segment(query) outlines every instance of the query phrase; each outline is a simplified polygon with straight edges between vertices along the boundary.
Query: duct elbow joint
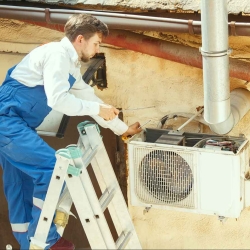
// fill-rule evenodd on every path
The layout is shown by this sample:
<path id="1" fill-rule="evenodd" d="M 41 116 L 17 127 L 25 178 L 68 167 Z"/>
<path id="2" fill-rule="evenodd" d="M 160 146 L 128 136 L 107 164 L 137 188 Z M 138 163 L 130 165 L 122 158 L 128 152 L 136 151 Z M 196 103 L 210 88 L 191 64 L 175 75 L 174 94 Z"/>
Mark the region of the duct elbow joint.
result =
<path id="1" fill-rule="evenodd" d="M 224 121 L 220 123 L 214 124 L 210 124 L 209 126 L 212 131 L 217 134 L 222 135 L 229 133 L 233 128 L 235 123 L 234 120 L 234 118 L 231 112 L 229 116 L 230 117 Z"/>

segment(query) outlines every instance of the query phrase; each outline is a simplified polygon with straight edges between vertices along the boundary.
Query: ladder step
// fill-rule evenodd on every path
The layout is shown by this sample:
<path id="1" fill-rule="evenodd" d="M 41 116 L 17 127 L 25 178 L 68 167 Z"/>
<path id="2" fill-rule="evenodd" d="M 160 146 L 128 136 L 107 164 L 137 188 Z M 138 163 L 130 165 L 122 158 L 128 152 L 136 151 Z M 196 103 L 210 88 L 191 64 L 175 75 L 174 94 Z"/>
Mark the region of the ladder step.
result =
<path id="1" fill-rule="evenodd" d="M 116 243 L 117 250 L 118 249 L 124 249 L 128 243 L 130 239 L 132 236 L 132 232 L 129 232 L 125 234 L 123 231 L 117 240 Z"/>
<path id="2" fill-rule="evenodd" d="M 102 195 L 99 200 L 102 211 L 104 212 L 113 198 L 115 194 L 116 189 L 115 188 L 111 189 L 111 191 L 110 192 L 107 188 Z"/>
<path id="3" fill-rule="evenodd" d="M 86 152 L 87 153 L 84 153 L 82 158 L 83 162 L 83 164 L 87 167 L 89 165 L 96 154 L 97 153 L 98 145 L 97 145 L 92 149 L 89 147 Z M 87 159 L 84 159 L 85 158 Z"/>
<path id="4" fill-rule="evenodd" d="M 78 147 L 77 144 L 67 146 L 66 149 L 69 149 L 72 159 L 80 157 L 82 160 L 82 167 L 88 168 L 87 167 L 91 162 L 95 156 L 97 152 L 98 146 L 97 144 L 93 149 L 90 147 L 89 147 L 86 149 Z"/>

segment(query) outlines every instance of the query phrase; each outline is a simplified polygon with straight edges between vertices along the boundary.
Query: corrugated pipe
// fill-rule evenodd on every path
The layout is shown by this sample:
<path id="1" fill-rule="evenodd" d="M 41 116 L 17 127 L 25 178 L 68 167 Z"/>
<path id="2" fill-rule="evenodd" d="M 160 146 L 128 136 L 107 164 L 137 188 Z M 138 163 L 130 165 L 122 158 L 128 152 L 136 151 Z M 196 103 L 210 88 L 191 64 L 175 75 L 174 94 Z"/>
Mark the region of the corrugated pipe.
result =
<path id="1" fill-rule="evenodd" d="M 228 35 L 227 22 L 228 18 L 227 7 L 227 0 L 209 0 L 211 1 L 202 0 L 201 3 L 202 38 L 202 44 L 201 53 L 203 57 L 203 75 L 204 97 L 204 120 L 208 123 L 210 128 L 217 134 L 225 134 L 229 132 L 246 113 L 250 107 L 250 94 L 248 90 L 244 89 L 235 89 L 232 93 L 233 100 L 232 104 L 233 108 L 233 113 L 231 108 L 230 101 L 229 65 L 229 56 L 230 52 L 228 49 Z"/>

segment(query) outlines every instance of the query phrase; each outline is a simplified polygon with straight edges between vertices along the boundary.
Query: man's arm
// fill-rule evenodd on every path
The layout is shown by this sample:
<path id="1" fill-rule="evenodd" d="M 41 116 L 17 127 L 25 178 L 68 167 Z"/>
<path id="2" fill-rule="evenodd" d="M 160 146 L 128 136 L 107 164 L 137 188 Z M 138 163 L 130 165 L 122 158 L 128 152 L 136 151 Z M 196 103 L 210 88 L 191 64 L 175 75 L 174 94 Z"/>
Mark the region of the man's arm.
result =
<path id="1" fill-rule="evenodd" d="M 96 96 L 94 92 L 94 89 L 87 84 L 83 81 L 80 74 L 79 75 L 76 82 L 73 86 L 70 92 L 80 99 L 94 101 L 100 103 L 101 109 L 100 107 L 100 112 L 107 113 L 104 115 L 101 114 L 97 115 L 91 115 L 92 118 L 95 119 L 98 124 L 103 127 L 111 129 L 115 134 L 120 135 L 124 135 L 122 134 L 127 133 L 131 135 L 135 134 L 141 131 L 141 129 L 138 129 L 140 125 L 133 125 L 129 126 L 119 119 L 118 116 L 119 110 L 109 105 L 107 106 L 110 106 L 112 110 L 111 112 L 113 112 L 112 119 L 108 119 L 110 114 L 110 110 L 105 107 L 106 106 L 101 99 Z"/>

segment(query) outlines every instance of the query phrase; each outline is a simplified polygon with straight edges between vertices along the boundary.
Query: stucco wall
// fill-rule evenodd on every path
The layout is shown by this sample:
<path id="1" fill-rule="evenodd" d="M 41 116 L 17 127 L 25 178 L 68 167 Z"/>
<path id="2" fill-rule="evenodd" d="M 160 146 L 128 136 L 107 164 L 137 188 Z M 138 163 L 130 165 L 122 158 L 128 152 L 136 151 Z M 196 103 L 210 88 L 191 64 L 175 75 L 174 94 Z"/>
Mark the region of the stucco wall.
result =
<path id="1" fill-rule="evenodd" d="M 194 113 L 197 106 L 203 105 L 203 97 L 202 70 L 157 58 L 129 51 L 110 49 L 104 49 L 107 58 L 107 62 L 109 81 L 109 89 L 98 94 L 114 105 L 125 108 L 131 108 L 147 106 L 157 106 L 153 109 L 135 111 L 125 114 L 125 121 L 132 123 L 138 120 L 143 123 L 152 118 L 152 121 L 148 127 L 155 127 L 158 123 L 160 118 L 169 113 L 176 112 L 189 112 Z M 250 224 L 249 226 L 250 214 L 250 209 L 244 210 L 239 220 L 233 219 L 229 219 L 223 224 L 214 216 L 200 215 L 180 212 L 152 209 L 147 213 L 143 212 L 144 208 L 134 207 L 130 206 L 130 211 L 132 216 L 143 247 L 145 249 L 238 249 L 249 248 Z M 244 134 L 250 139 L 250 111 L 233 130 L 230 134 L 235 135 Z M 245 82 L 237 79 L 231 79 L 231 89 L 239 87 L 246 87 Z M 237 48 L 237 41 L 234 40 L 232 46 Z M 240 37 L 238 41 L 242 41 Z"/>
<path id="2" fill-rule="evenodd" d="M 121 0 L 70 0 L 72 1 L 64 0 L 46 0 L 46 3 L 50 3 L 52 4 L 59 3 L 63 4 L 63 3 L 75 5 L 79 8 L 86 9 L 91 9 L 95 8 L 100 9 L 116 9 L 114 10 L 120 9 L 134 11 L 142 11 L 155 10 L 162 11 L 166 10 L 177 11 L 197 12 L 200 11 L 200 6 L 201 0 L 143 0 L 145 1 L 137 0 L 125 0 L 127 1 Z M 250 9 L 248 0 L 227 0 L 228 4 L 228 13 L 238 14 L 242 12 L 245 13 L 250 13 Z M 33 2 L 45 2 L 42 0 L 27 0 Z"/>
<path id="3" fill-rule="evenodd" d="M 179 112 L 187 112 L 194 113 L 196 106 L 203 106 L 203 95 L 202 70 L 150 56 L 104 45 L 100 51 L 105 53 L 107 63 L 108 89 L 101 91 L 96 88 L 96 94 L 106 102 L 123 109 L 149 106 L 155 106 L 155 108 L 128 112 L 124 112 L 124 120 L 129 124 L 139 120 L 142 124 L 151 118 L 152 122 L 147 127 L 155 127 L 161 118 L 168 113 Z M 143 208 L 129 206 L 135 226 L 144 249 L 248 249 L 250 233 L 250 208 L 245 209 L 239 219 L 229 219 L 223 224 L 214 216 L 201 215 L 163 210 L 152 209 L 147 213 L 143 214 Z M 8 68 L 19 61 L 30 49 L 42 43 L 59 39 L 63 35 L 57 32 L 35 27 L 24 25 L 20 23 L 22 30 L 16 28 L 19 24 L 15 22 L 15 31 L 5 25 L 0 26 L 0 31 L 9 33 L 0 39 L 8 47 L 0 47 L 5 51 L 18 51 L 25 54 L 0 53 L 0 80 L 2 81 Z M 234 56 L 250 57 L 248 38 L 235 37 L 230 40 L 230 46 L 236 49 Z M 250 111 L 233 130 L 231 135 L 245 134 L 250 140 Z M 200 42 L 200 38 L 185 35 L 171 34 L 185 43 L 196 47 Z M 243 80 L 231 79 L 231 89 L 238 87 L 249 87 Z M 23 42 L 28 44 L 24 46 Z"/>

